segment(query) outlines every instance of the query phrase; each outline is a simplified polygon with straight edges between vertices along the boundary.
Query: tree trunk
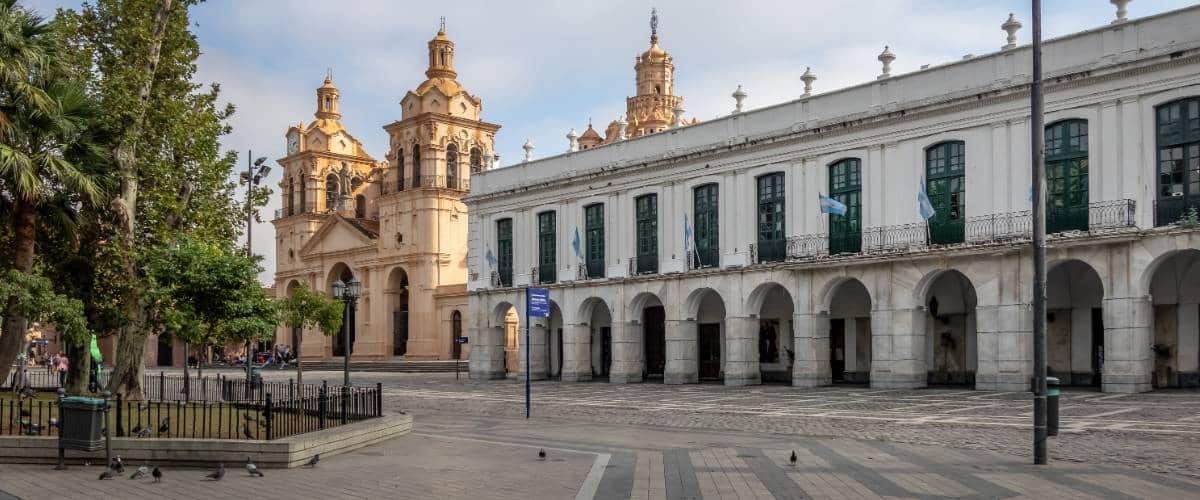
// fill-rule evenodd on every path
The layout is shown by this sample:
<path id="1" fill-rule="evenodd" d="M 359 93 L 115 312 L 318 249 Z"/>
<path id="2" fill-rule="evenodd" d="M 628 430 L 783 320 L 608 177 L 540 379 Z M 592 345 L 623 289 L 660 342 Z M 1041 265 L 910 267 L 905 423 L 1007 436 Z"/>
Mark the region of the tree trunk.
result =
<path id="1" fill-rule="evenodd" d="M 13 261 L 15 270 L 25 274 L 31 274 L 33 270 L 37 201 L 20 198 L 16 202 L 15 212 L 13 216 Z M 10 369 L 18 354 L 27 350 L 25 338 L 28 327 L 28 320 L 19 310 L 20 303 L 15 297 L 11 297 L 6 306 L 0 338 L 0 380 L 6 380 L 9 376 Z"/>
<path id="2" fill-rule="evenodd" d="M 155 28 L 151 35 L 148 57 L 143 67 L 145 76 L 138 93 L 137 108 L 134 118 L 124 131 L 113 152 L 114 159 L 117 164 L 120 178 L 119 196 L 110 203 L 117 221 L 117 241 L 120 246 L 122 263 L 127 279 L 137 281 L 140 276 L 134 252 L 139 171 L 136 159 L 136 142 L 140 136 L 145 113 L 149 101 L 173 0 L 162 0 L 155 15 Z M 144 400 L 143 387 L 145 344 L 148 333 L 144 327 L 145 313 L 144 298 L 139 287 L 131 286 L 122 298 L 122 309 L 127 323 L 121 328 L 113 371 L 110 383 L 110 392 L 120 394 L 127 400 Z"/>
<path id="3" fill-rule="evenodd" d="M 68 370 L 65 390 L 68 395 L 82 395 L 86 393 L 91 367 L 90 347 L 84 345 L 78 346 L 74 346 L 68 345 L 67 349 L 68 361 Z"/>
<path id="4" fill-rule="evenodd" d="M 300 344 L 302 340 L 302 329 L 298 328 L 292 328 L 292 345 L 296 359 L 297 374 L 296 379 L 298 385 L 303 384 L 303 376 L 301 352 Z"/>

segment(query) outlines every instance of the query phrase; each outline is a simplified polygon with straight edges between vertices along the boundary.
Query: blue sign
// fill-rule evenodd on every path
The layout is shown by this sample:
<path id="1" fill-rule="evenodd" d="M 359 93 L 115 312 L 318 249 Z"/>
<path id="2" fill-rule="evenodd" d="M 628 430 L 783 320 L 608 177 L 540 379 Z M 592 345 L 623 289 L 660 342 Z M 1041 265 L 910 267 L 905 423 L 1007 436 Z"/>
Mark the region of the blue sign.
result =
<path id="1" fill-rule="evenodd" d="M 549 290 L 545 288 L 527 288 L 527 313 L 529 317 L 537 317 L 548 318 L 550 314 L 549 295 Z"/>

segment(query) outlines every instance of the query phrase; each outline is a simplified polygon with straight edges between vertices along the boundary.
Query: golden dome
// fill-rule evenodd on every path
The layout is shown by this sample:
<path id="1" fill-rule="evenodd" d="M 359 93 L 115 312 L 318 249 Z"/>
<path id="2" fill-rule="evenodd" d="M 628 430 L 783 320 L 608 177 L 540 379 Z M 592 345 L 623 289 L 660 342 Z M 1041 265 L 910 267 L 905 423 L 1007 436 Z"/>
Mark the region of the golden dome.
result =
<path id="1" fill-rule="evenodd" d="M 661 62 L 666 60 L 669 56 L 667 52 L 658 45 L 657 40 L 657 34 L 651 37 L 651 47 L 640 56 L 644 62 Z"/>
<path id="2" fill-rule="evenodd" d="M 450 78 L 445 78 L 437 77 L 428 79 L 418 86 L 413 92 L 418 95 L 423 95 L 435 87 L 444 95 L 450 97 L 456 95 L 463 90 L 462 86 L 454 79 Z"/>

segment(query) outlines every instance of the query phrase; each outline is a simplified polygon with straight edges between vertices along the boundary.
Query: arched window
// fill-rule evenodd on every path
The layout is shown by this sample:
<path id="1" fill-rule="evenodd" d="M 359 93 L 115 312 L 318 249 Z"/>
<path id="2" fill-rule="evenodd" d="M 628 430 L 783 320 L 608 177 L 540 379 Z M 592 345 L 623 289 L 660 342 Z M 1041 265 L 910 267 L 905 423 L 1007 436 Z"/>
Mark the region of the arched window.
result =
<path id="1" fill-rule="evenodd" d="M 336 176 L 331 174 L 326 177 L 325 184 L 326 197 L 325 200 L 325 210 L 336 210 L 338 195 L 338 180 Z"/>
<path id="2" fill-rule="evenodd" d="M 470 170 L 472 174 L 477 173 L 481 171 L 483 167 L 482 154 L 479 148 L 476 147 L 471 149 L 469 161 L 470 161 Z"/>
<path id="3" fill-rule="evenodd" d="M 306 200 L 307 197 L 306 180 L 305 176 L 301 175 L 300 178 L 300 182 L 299 207 L 296 213 L 303 213 L 308 210 Z"/>
<path id="4" fill-rule="evenodd" d="M 1047 233 L 1053 233 L 1074 230 L 1087 230 L 1089 225 L 1088 216 L 1088 128 L 1086 120 L 1074 119 L 1054 123 L 1046 127 L 1045 136 L 1045 158 L 1047 189 L 1046 207 Z"/>
<path id="5" fill-rule="evenodd" d="M 462 316 L 460 311 L 456 310 L 452 312 L 451 324 L 452 332 L 452 341 L 453 359 L 457 360 L 461 359 L 461 354 L 462 344 L 459 343 L 458 339 L 462 337 Z"/>
<path id="6" fill-rule="evenodd" d="M 404 170 L 405 165 L 404 152 L 402 146 L 399 146 L 396 151 L 396 159 L 397 191 L 403 191 L 405 187 L 405 168 Z"/>
<path id="7" fill-rule="evenodd" d="M 286 215 L 290 216 L 294 214 L 294 202 L 295 193 L 294 178 L 289 177 L 288 181 L 288 185 L 286 195 Z"/>
<path id="8" fill-rule="evenodd" d="M 412 147 L 412 181 L 411 186 L 415 188 L 419 188 L 421 184 L 421 161 L 419 144 Z"/>
<path id="9" fill-rule="evenodd" d="M 928 221 L 930 244 L 950 244 L 963 242 L 965 238 L 965 143 L 958 141 L 951 141 L 930 146 L 926 151 L 926 193 L 935 212 Z"/>
<path id="10" fill-rule="evenodd" d="M 1191 210 L 1200 210 L 1200 97 L 1192 97 L 1165 104 L 1156 108 L 1157 147 L 1156 226 L 1174 224 L 1187 216 Z"/>
<path id="11" fill-rule="evenodd" d="M 458 149 L 456 145 L 452 143 L 447 146 L 446 155 L 446 186 L 450 189 L 458 189 L 457 181 L 458 175 Z"/>
<path id="12" fill-rule="evenodd" d="M 361 219 L 366 218 L 366 200 L 365 196 L 360 194 L 356 196 L 355 201 L 355 217 Z"/>
<path id="13" fill-rule="evenodd" d="M 325 97 L 324 102 L 324 108 L 326 111 L 330 111 L 331 107 L 331 98 L 329 97 Z"/>

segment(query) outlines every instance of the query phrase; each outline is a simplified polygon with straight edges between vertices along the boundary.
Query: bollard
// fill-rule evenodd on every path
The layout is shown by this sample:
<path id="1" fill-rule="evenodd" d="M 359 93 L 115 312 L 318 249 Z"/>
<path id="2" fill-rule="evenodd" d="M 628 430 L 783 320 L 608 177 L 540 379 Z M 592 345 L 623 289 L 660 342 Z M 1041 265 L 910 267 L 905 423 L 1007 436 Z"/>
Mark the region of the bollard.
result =
<path id="1" fill-rule="evenodd" d="M 1059 428 L 1059 406 L 1060 384 L 1060 379 L 1056 377 L 1047 377 L 1047 436 L 1057 436 Z"/>

